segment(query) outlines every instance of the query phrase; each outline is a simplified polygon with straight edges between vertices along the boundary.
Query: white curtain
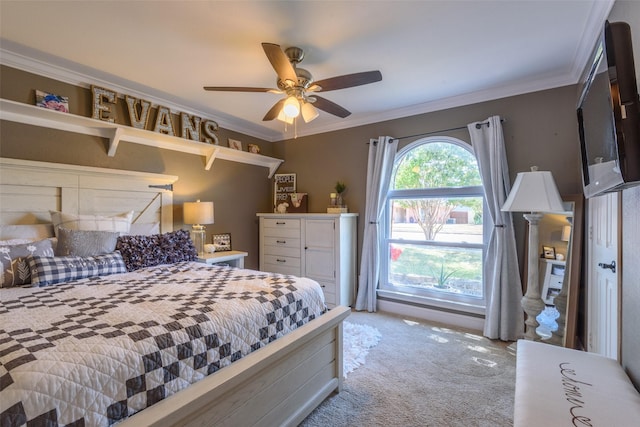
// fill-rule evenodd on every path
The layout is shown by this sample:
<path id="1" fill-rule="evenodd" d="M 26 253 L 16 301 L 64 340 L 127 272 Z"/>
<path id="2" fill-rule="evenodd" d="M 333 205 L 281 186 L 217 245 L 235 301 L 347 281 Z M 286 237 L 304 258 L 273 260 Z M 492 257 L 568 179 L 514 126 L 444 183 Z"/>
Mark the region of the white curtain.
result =
<path id="1" fill-rule="evenodd" d="M 514 229 L 511 214 L 507 212 L 502 212 L 501 208 L 509 193 L 511 188 L 500 116 L 493 116 L 484 122 L 470 123 L 468 127 L 472 144 L 478 163 L 487 203 L 488 211 L 484 218 L 484 222 L 491 221 L 488 225 L 489 234 L 483 273 L 486 296 L 486 310 L 484 328 L 484 335 L 489 338 L 509 341 L 521 338 L 524 332 L 523 311 L 521 307 L 522 291 L 518 265 Z"/>
<path id="2" fill-rule="evenodd" d="M 376 291 L 379 279 L 380 252 L 379 237 L 379 223 L 384 209 L 386 196 L 389 186 L 391 174 L 399 141 L 387 136 L 377 138 L 370 141 L 369 148 L 366 189 L 366 203 L 364 221 L 364 230 L 361 262 L 356 303 L 356 310 L 366 310 L 370 312 L 376 312 Z"/>

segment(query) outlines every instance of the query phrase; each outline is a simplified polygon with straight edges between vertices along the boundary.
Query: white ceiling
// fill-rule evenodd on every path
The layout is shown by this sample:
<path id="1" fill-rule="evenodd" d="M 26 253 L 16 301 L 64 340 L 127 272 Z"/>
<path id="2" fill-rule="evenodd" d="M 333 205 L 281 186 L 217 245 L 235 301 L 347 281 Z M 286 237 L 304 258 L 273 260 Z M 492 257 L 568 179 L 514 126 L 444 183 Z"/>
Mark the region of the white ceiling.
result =
<path id="1" fill-rule="evenodd" d="M 75 84 L 95 84 L 217 121 L 222 127 L 272 141 L 293 137 L 293 129 L 278 121 L 262 122 L 262 117 L 281 96 L 269 93 L 242 93 L 204 92 L 203 85 L 276 87 L 276 76 L 262 49 L 261 41 L 304 48 L 306 55 L 302 65 L 318 80 L 340 75 L 379 69 L 383 74 L 382 82 L 319 94 L 354 113 L 344 120 L 323 112 L 313 123 L 297 125 L 298 137 L 576 83 L 614 0 L 318 1 L 0 1 L 0 60 L 3 64 L 32 71 Z"/>

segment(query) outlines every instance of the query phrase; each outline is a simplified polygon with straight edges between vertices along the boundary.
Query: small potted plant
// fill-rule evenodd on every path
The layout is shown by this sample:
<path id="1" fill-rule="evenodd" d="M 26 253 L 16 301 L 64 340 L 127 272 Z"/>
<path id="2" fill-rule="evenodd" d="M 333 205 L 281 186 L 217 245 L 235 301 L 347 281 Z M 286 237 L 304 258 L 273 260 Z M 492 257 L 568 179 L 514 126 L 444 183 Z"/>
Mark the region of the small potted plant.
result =
<path id="1" fill-rule="evenodd" d="M 338 181 L 337 181 L 334 188 L 336 192 L 337 196 L 337 200 L 336 204 L 339 208 L 343 206 L 343 194 L 346 190 L 346 186 L 344 182 Z"/>
<path id="2" fill-rule="evenodd" d="M 330 205 L 327 209 L 327 213 L 345 213 L 349 211 L 344 203 L 343 195 L 346 191 L 346 187 L 345 182 L 337 181 L 334 187 L 334 191 L 330 195 Z"/>

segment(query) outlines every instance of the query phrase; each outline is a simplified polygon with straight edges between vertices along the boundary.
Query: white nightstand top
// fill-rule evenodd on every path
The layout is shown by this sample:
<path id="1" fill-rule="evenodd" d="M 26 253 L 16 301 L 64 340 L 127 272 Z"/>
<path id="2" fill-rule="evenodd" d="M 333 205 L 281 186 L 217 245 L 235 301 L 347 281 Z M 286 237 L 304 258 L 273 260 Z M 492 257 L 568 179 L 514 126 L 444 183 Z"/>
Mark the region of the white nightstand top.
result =
<path id="1" fill-rule="evenodd" d="M 212 264 L 224 262 L 235 261 L 242 261 L 241 265 L 237 265 L 238 263 L 235 265 L 242 268 L 244 257 L 248 256 L 248 252 L 238 251 L 225 251 L 221 252 L 208 253 L 203 255 L 198 256 L 198 262 L 203 262 L 208 264 Z"/>

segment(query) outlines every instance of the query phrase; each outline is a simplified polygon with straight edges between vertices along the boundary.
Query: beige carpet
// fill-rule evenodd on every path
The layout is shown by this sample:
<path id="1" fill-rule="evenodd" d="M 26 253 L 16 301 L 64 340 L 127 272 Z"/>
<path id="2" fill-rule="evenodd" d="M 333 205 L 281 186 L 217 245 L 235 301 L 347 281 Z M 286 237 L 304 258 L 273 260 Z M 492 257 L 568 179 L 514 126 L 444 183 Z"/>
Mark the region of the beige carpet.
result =
<path id="1" fill-rule="evenodd" d="M 302 427 L 351 426 L 512 426 L 513 400 L 515 385 L 515 355 L 507 343 L 489 340 L 475 333 L 409 318 L 404 318 L 382 313 L 354 312 L 346 319 L 352 323 L 374 326 L 382 336 L 377 345 L 369 349 L 365 363 L 348 375 L 341 393 L 330 397 L 301 423 Z"/>

